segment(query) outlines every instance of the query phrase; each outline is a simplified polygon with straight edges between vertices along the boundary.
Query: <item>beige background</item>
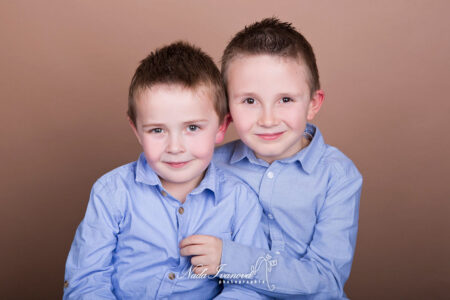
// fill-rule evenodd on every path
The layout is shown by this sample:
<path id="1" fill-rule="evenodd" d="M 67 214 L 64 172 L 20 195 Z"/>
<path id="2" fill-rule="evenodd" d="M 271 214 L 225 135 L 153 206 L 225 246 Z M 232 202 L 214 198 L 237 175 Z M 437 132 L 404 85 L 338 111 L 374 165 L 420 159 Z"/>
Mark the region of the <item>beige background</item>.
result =
<path id="1" fill-rule="evenodd" d="M 138 158 L 139 148 L 125 118 L 128 83 L 139 61 L 153 49 L 178 39 L 186 39 L 200 46 L 218 61 L 228 40 L 245 25 L 265 17 L 274 15 L 291 22 L 308 38 L 316 51 L 322 84 L 326 94 L 324 106 L 316 121 L 329 144 L 335 145 L 352 158 L 364 176 L 357 249 L 351 276 L 345 289 L 352 299 L 445 299 L 450 283 L 449 195 L 450 191 L 449 125 L 450 25 L 448 1 L 145 1 L 6 1 L 0 3 L 1 169 L 0 247 L 1 251 L 0 294 L 3 299 L 56 299 L 61 297 L 65 261 L 76 227 L 83 217 L 92 183 L 107 170 Z M 228 140 L 236 137 L 231 131 Z"/>

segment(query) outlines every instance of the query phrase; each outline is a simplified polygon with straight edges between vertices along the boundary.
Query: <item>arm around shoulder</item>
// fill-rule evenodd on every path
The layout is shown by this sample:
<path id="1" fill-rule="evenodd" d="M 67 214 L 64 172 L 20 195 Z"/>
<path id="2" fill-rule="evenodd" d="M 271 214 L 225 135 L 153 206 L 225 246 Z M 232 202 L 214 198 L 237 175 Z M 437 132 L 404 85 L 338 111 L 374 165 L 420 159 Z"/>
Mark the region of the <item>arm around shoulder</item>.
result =
<path id="1" fill-rule="evenodd" d="M 222 252 L 222 263 L 226 265 L 223 272 L 230 273 L 238 273 L 249 272 L 255 258 L 263 257 L 264 266 L 255 273 L 253 279 L 257 282 L 264 282 L 264 284 L 255 284 L 248 286 L 270 296 L 295 295 L 304 295 L 315 296 L 319 299 L 324 298 L 345 298 L 343 287 L 350 273 L 356 241 L 358 222 L 359 201 L 363 179 L 355 167 L 347 176 L 338 176 L 331 178 L 325 200 L 318 214 L 313 236 L 305 254 L 301 257 L 294 257 L 287 255 L 287 253 L 271 252 L 230 242 L 224 242 Z"/>

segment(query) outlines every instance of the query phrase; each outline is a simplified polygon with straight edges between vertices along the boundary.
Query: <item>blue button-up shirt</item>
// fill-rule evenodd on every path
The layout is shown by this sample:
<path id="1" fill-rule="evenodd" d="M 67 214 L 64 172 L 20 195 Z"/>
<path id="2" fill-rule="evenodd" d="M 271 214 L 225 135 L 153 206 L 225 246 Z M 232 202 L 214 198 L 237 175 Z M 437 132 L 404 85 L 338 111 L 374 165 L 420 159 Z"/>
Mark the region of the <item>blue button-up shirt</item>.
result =
<path id="1" fill-rule="evenodd" d="M 232 240 L 248 245 L 256 245 L 267 249 L 267 240 L 259 225 L 262 212 L 255 193 L 237 178 L 218 169 L 211 163 L 202 181 L 187 197 L 183 205 L 164 190 L 158 177 L 148 165 L 142 153 L 138 161 L 120 167 L 104 175 L 94 184 L 85 216 L 77 230 L 66 264 L 64 299 L 211 299 L 220 292 L 221 288 L 217 278 L 196 278 L 191 270 L 190 257 L 180 257 L 179 244 L 182 239 L 194 234 L 203 234 L 212 235 L 227 240 Z M 250 295 L 243 287 L 226 285 L 225 291 L 234 298 L 241 294 Z"/>
<path id="2" fill-rule="evenodd" d="M 346 297 L 342 288 L 349 275 L 355 247 L 358 223 L 359 201 L 362 183 L 362 178 L 352 161 L 337 149 L 324 143 L 321 133 L 315 126 L 307 124 L 306 132 L 313 137 L 309 145 L 291 157 L 269 163 L 255 157 L 254 152 L 240 141 L 234 141 L 217 149 L 213 159 L 217 165 L 237 175 L 250 185 L 258 195 L 264 212 L 261 225 L 270 242 L 271 252 L 243 246 L 232 242 L 223 243 L 222 263 L 226 264 L 224 271 L 230 273 L 246 273 L 255 260 L 268 254 L 274 266 L 268 274 L 264 269 L 257 273 L 255 278 L 262 280 L 268 279 L 269 284 L 252 285 L 253 288 L 264 289 L 266 294 L 274 296 L 295 295 L 302 299 L 340 299 Z"/>

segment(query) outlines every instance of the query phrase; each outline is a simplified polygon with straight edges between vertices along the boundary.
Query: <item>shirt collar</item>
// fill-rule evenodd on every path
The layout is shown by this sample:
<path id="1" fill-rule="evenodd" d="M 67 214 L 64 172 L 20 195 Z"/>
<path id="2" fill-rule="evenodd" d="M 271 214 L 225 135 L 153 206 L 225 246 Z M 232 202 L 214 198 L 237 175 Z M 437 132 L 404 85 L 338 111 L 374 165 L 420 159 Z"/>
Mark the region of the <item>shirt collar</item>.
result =
<path id="1" fill-rule="evenodd" d="M 144 153 L 141 153 L 137 162 L 135 180 L 142 183 L 155 186 L 156 185 L 163 189 L 161 182 L 158 176 L 147 163 Z M 217 171 L 212 161 L 207 169 L 204 177 L 200 183 L 190 194 L 199 194 L 208 189 L 212 191 L 216 196 L 216 190 L 219 188 L 216 185 L 216 176 Z M 218 197 L 215 197 L 215 203 L 218 204 Z"/>
<path id="2" fill-rule="evenodd" d="M 214 193 L 215 204 L 217 204 L 218 203 L 220 199 L 218 199 L 216 192 L 218 189 L 218 182 L 216 179 L 218 175 L 217 170 L 215 166 L 212 161 L 211 161 L 207 169 L 204 177 L 200 183 L 190 194 L 199 194 L 205 191 L 205 190 L 209 190 Z"/>
<path id="3" fill-rule="evenodd" d="M 309 174 L 312 173 L 315 167 L 318 163 L 323 155 L 326 147 L 323 137 L 319 129 L 314 125 L 308 123 L 306 127 L 305 132 L 312 137 L 312 139 L 309 145 L 291 157 L 281 160 L 281 162 L 288 163 L 295 161 L 298 161 L 301 165 L 304 171 Z"/>
<path id="4" fill-rule="evenodd" d="M 137 162 L 135 180 L 142 183 L 150 185 L 161 185 L 161 183 L 157 175 L 151 168 L 147 163 L 144 153 L 141 153 Z"/>
<path id="5" fill-rule="evenodd" d="M 246 145 L 240 140 L 239 139 L 235 145 L 233 153 L 230 159 L 230 163 L 233 164 L 238 162 L 245 158 L 247 158 L 251 163 L 266 166 L 270 165 L 269 164 L 263 160 L 256 157 L 253 151 Z"/>
<path id="6" fill-rule="evenodd" d="M 285 163 L 290 163 L 296 161 L 300 163 L 305 172 L 309 174 L 312 172 L 324 153 L 326 146 L 320 131 L 315 125 L 308 123 L 306 127 L 305 132 L 312 136 L 312 139 L 309 145 L 291 157 L 280 160 L 280 162 Z M 257 158 L 252 150 L 241 141 L 236 143 L 232 156 L 230 160 L 231 165 L 245 158 L 249 159 L 249 162 L 255 164 L 268 166 L 268 164 L 262 160 Z"/>

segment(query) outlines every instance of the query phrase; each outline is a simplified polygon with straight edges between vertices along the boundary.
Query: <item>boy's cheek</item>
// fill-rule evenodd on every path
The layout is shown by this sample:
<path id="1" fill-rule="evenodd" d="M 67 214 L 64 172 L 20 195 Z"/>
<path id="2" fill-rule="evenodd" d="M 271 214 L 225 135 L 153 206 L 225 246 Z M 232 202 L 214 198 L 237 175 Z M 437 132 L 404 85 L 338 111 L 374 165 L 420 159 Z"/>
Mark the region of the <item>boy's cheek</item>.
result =
<path id="1" fill-rule="evenodd" d="M 160 155 L 156 155 L 156 153 L 151 151 L 146 151 L 144 148 L 144 153 L 146 158 L 148 162 L 148 163 L 152 163 L 156 162 L 160 160 Z"/>
<path id="2" fill-rule="evenodd" d="M 198 142 L 193 141 L 189 146 L 189 149 L 192 154 L 198 158 L 207 158 L 212 157 L 214 150 L 214 146 L 215 146 L 214 142 L 214 138 L 210 138 L 207 143 L 204 141 L 196 141 Z"/>
<path id="3" fill-rule="evenodd" d="M 231 114 L 233 121 L 234 125 L 237 129 L 244 130 L 250 130 L 250 129 L 257 120 L 257 117 L 254 112 L 250 111 L 246 111 L 238 109 L 234 109 Z"/>
<path id="4" fill-rule="evenodd" d="M 238 116 L 237 122 L 235 118 L 234 124 L 238 134 L 240 135 L 244 134 L 248 134 L 250 132 L 253 123 L 248 119 L 242 118 L 241 120 Z"/>
<path id="5" fill-rule="evenodd" d="M 153 162 L 154 161 L 158 161 L 163 151 L 163 146 L 158 143 L 152 142 L 147 141 L 149 140 L 144 139 L 143 142 L 142 147 L 143 145 L 143 150 L 147 159 L 148 160 Z"/>

